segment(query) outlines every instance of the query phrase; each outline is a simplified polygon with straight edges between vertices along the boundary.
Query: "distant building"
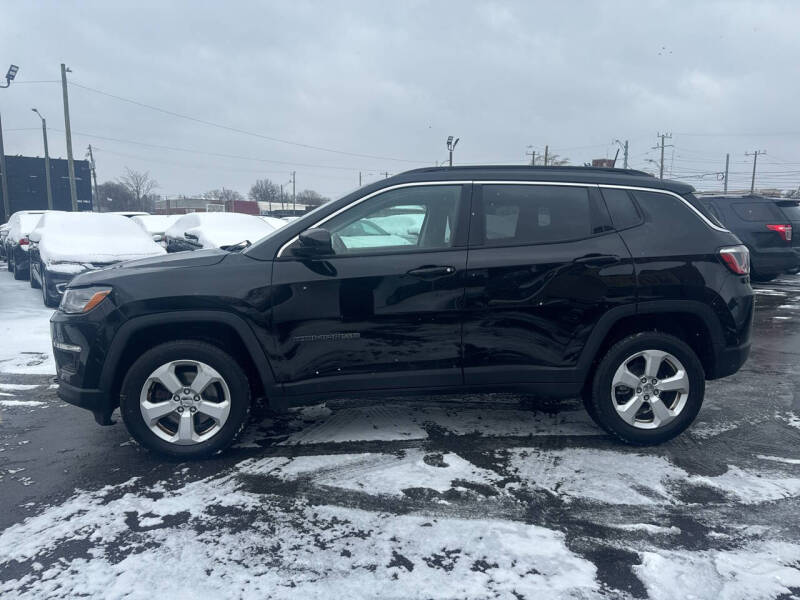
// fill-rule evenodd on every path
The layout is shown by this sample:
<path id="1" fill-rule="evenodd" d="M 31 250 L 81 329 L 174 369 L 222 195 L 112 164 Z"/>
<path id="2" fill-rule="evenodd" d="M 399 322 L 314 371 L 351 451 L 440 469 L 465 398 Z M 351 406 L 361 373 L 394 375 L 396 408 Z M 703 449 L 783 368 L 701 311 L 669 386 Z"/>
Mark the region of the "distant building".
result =
<path id="1" fill-rule="evenodd" d="M 598 159 L 593 159 L 590 166 L 594 167 L 614 168 L 615 164 L 615 159 L 603 158 Z"/>
<path id="2" fill-rule="evenodd" d="M 11 214 L 19 210 L 48 209 L 44 158 L 6 155 L 5 159 L 8 172 L 8 189 Z M 68 163 L 67 159 L 50 158 L 53 209 L 71 211 L 72 207 L 68 174 Z M 82 211 L 92 211 L 92 202 L 91 174 L 89 162 L 85 160 L 75 160 L 74 164 L 77 194 L 78 209 Z M 0 185 L 0 207 L 4 207 L 4 200 L 2 196 L 2 189 Z"/>
<path id="3" fill-rule="evenodd" d="M 258 203 L 246 200 L 235 200 L 221 201 L 217 199 L 199 196 L 193 197 L 180 196 L 178 197 L 162 197 L 154 201 L 154 213 L 159 214 L 183 214 L 195 212 L 235 212 L 259 215 Z"/>

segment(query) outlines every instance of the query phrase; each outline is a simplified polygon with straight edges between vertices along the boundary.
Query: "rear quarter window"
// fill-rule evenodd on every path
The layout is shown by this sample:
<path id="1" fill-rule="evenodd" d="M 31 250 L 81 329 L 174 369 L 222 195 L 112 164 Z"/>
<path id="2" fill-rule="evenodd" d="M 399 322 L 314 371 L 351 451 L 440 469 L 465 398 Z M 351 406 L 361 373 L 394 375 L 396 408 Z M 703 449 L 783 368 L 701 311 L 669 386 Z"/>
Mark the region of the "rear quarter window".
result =
<path id="1" fill-rule="evenodd" d="M 614 227 L 619 230 L 635 226 L 642 222 L 642 217 L 629 193 L 625 190 L 610 188 L 602 188 L 602 194 L 611 217 Z"/>
<path id="2" fill-rule="evenodd" d="M 784 216 L 777 207 L 768 202 L 740 202 L 736 203 L 732 203 L 731 207 L 734 213 L 742 220 L 752 222 L 764 222 L 777 220 L 785 220 Z"/>
<path id="3" fill-rule="evenodd" d="M 795 200 L 783 200 L 779 201 L 776 201 L 776 204 L 787 218 L 792 221 L 800 221 L 800 202 Z"/>

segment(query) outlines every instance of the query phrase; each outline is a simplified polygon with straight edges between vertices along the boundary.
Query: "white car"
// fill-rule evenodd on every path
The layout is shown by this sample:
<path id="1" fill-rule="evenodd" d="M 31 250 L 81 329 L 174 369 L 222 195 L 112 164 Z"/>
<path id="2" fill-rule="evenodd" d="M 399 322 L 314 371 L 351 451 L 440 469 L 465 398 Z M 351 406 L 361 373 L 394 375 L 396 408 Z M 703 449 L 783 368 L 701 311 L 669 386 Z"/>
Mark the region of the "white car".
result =
<path id="1" fill-rule="evenodd" d="M 130 218 L 145 231 L 150 234 L 154 241 L 165 247 L 166 247 L 165 236 L 166 232 L 182 215 L 136 215 Z"/>
<path id="2" fill-rule="evenodd" d="M 289 222 L 284 219 L 275 217 L 267 216 L 259 216 L 262 220 L 271 225 L 276 229 L 284 226 Z"/>
<path id="3" fill-rule="evenodd" d="M 28 236 L 31 243 L 30 258 L 30 286 L 41 289 L 45 306 L 56 307 L 64 290 L 74 276 L 84 272 L 103 268 L 122 261 L 151 257 L 165 254 L 166 250 L 154 242 L 151 236 L 130 219 L 120 215 L 108 213 L 93 213 L 53 212 L 42 215 L 37 226 Z"/>
<path id="4" fill-rule="evenodd" d="M 28 253 L 29 247 L 28 235 L 36 226 L 42 215 L 48 211 L 40 210 L 32 210 L 30 211 L 18 211 L 11 216 L 8 222 L 8 231 L 5 241 L 5 252 L 7 263 L 7 270 L 14 273 L 14 278 L 18 280 L 28 279 L 29 267 Z"/>
<path id="5" fill-rule="evenodd" d="M 253 243 L 271 233 L 277 229 L 257 216 L 239 213 L 207 212 L 182 215 L 166 232 L 166 243 L 168 252 L 214 248 L 226 248 L 245 241 Z"/>

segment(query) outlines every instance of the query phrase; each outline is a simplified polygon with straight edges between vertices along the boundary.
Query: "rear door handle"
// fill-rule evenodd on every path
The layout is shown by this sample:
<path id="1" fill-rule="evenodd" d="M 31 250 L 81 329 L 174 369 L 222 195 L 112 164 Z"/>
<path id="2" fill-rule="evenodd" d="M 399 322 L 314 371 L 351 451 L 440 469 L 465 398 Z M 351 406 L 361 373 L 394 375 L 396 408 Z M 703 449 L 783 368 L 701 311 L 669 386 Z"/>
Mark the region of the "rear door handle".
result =
<path id="1" fill-rule="evenodd" d="M 616 255 L 590 254 L 573 260 L 575 263 L 595 265 L 599 266 L 602 265 L 606 265 L 615 263 L 619 261 L 620 257 Z"/>
<path id="2" fill-rule="evenodd" d="M 456 269 L 451 266 L 441 266 L 427 265 L 408 271 L 407 274 L 416 277 L 424 279 L 433 279 L 453 274 Z"/>

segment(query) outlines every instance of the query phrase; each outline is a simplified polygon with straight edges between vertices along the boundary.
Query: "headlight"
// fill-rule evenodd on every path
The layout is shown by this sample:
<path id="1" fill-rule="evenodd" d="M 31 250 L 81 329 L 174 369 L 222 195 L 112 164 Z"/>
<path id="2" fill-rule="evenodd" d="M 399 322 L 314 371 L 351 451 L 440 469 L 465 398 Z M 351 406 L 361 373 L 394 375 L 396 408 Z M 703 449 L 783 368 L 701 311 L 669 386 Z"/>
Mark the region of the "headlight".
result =
<path id="1" fill-rule="evenodd" d="M 86 288 L 67 288 L 62 298 L 59 308 L 63 312 L 71 314 L 88 312 L 100 303 L 105 298 L 109 295 L 112 289 L 109 287 L 90 287 Z"/>

